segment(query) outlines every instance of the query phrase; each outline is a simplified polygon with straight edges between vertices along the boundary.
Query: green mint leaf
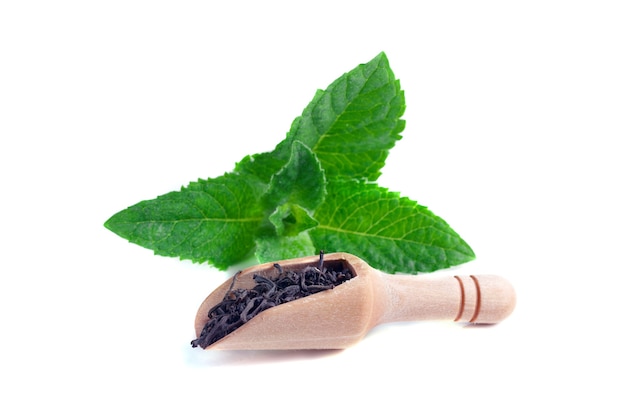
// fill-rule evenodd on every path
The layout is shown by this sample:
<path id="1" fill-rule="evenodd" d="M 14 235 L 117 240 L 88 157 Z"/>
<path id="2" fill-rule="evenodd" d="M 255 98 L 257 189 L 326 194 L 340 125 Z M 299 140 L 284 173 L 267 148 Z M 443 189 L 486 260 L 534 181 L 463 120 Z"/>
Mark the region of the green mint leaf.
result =
<path id="1" fill-rule="evenodd" d="M 460 264 L 473 259 L 474 255 L 471 249 L 448 224 L 424 207 L 409 199 L 374 184 L 354 181 L 332 181 L 327 186 L 328 194 L 323 204 L 316 210 L 314 217 L 320 224 L 309 232 L 316 248 L 329 252 L 344 251 L 360 256 L 374 267 L 389 272 L 402 272 L 406 273 L 429 272 Z"/>
<path id="2" fill-rule="evenodd" d="M 274 236 L 266 236 L 257 238 L 255 256 L 262 263 L 313 255 L 316 253 L 315 247 L 311 241 L 309 234 L 306 230 L 296 236 L 284 236 L 280 237 Z"/>
<path id="3" fill-rule="evenodd" d="M 390 67 L 386 55 L 382 53 L 368 63 L 360 65 L 331 83 L 325 91 L 318 91 L 311 103 L 306 107 L 301 116 L 295 119 L 286 139 L 277 146 L 277 156 L 284 159 L 294 141 L 301 141 L 313 151 L 320 161 L 328 178 L 345 178 L 366 179 L 372 181 L 379 177 L 389 151 L 400 138 L 406 122 L 400 119 L 405 109 L 404 94 Z"/>
<path id="4" fill-rule="evenodd" d="M 221 177 L 195 182 L 177 192 L 172 192 L 153 199 L 141 202 L 114 215 L 105 223 L 105 227 L 131 242 L 153 250 L 155 254 L 191 260 L 195 262 L 208 262 L 218 268 L 223 269 L 245 258 L 253 249 L 258 227 L 263 219 L 263 210 L 255 193 L 243 176 L 231 174 L 227 174 Z"/>
<path id="5" fill-rule="evenodd" d="M 320 163 L 313 152 L 305 145 L 301 142 L 295 140 L 292 145 L 290 157 L 286 164 L 271 178 L 268 190 L 264 198 L 268 206 L 273 208 L 284 203 L 289 203 L 296 204 L 306 209 L 313 210 L 323 201 L 325 194 L 325 186 L 326 180 L 322 169 Z"/>
<path id="6" fill-rule="evenodd" d="M 405 126 L 405 121 L 401 119 L 406 106 L 403 92 L 389 65 L 386 55 L 381 53 L 369 62 L 358 66 L 340 77 L 323 90 L 318 90 L 311 102 L 299 117 L 294 120 L 285 140 L 278 144 L 275 151 L 248 156 L 238 163 L 234 171 L 253 176 L 260 186 L 267 185 L 270 179 L 289 158 L 295 141 L 300 141 L 312 150 L 319 159 L 327 177 L 374 180 L 378 178 L 390 149 L 394 146 Z"/>
<path id="7" fill-rule="evenodd" d="M 268 186 L 273 175 L 282 169 L 288 160 L 288 157 L 283 159 L 278 156 L 274 151 L 245 156 L 235 167 L 234 172 L 242 175 L 253 189 L 259 194 L 263 194 L 267 192 Z"/>
<path id="8" fill-rule="evenodd" d="M 318 225 L 317 221 L 311 217 L 307 210 L 296 204 L 285 203 L 285 204 L 278 206 L 274 212 L 269 217 L 270 222 L 274 225 L 278 236 L 295 236 L 304 231 L 312 228 Z"/>

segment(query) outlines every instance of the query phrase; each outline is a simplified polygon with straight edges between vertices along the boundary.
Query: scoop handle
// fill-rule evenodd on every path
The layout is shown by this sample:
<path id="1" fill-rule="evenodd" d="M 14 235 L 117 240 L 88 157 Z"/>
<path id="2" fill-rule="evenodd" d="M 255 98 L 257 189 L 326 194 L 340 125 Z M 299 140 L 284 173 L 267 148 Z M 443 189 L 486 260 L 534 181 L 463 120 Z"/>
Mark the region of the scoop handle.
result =
<path id="1" fill-rule="evenodd" d="M 513 287 L 508 281 L 498 275 L 461 275 L 441 277 L 390 275 L 385 273 L 381 280 L 386 298 L 382 311 L 379 317 L 379 323 L 399 321 L 434 320 L 452 320 L 458 322 L 464 322 L 486 324 L 500 322 L 511 314 L 516 304 L 516 295 Z"/>

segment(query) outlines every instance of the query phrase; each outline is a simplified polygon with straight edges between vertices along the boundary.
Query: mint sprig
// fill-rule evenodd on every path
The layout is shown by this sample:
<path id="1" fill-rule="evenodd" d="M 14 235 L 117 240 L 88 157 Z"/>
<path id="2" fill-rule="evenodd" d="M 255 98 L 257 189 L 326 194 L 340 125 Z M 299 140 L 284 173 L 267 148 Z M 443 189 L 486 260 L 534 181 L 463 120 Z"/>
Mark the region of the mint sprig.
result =
<path id="1" fill-rule="evenodd" d="M 440 218 L 421 205 L 375 184 L 389 151 L 399 139 L 405 124 L 401 117 L 405 108 L 404 94 L 385 57 L 383 52 L 368 63 L 360 65 L 315 94 L 313 100 L 293 123 L 285 139 L 271 152 L 247 156 L 237 164 L 232 172 L 216 178 L 193 182 L 180 190 L 136 204 L 113 215 L 104 226 L 131 242 L 153 250 L 156 254 L 209 263 L 222 270 L 243 260 L 253 253 L 263 262 L 316 254 L 320 249 L 327 252 L 346 251 L 361 257 L 376 268 L 392 272 L 416 273 L 436 270 L 466 262 L 474 258 L 471 248 Z"/>

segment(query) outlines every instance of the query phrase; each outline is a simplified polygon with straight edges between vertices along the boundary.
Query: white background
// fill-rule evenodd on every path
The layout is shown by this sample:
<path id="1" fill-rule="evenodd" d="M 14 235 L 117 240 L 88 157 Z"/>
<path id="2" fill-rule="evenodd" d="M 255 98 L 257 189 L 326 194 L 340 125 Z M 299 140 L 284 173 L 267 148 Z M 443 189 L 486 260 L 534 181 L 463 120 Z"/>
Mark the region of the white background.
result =
<path id="1" fill-rule="evenodd" d="M 53 2 L 7 1 L 0 3 L 1 281 L 0 415 L 44 414 L 75 415 L 271 415 L 479 415 L 624 415 L 624 297 L 626 293 L 624 266 L 624 140 L 626 136 L 626 13 L 620 1 L 475 1 L 405 2 L 383 1 L 250 2 L 160 1 Z M 233 272 L 157 256 L 114 235 L 101 226 L 108 217 L 129 205 L 179 188 L 193 180 L 221 175 L 248 153 L 272 150 L 318 89 L 384 50 L 407 95 L 406 130 L 389 157 L 379 183 L 428 206 L 452 225 L 474 248 L 478 260 L 445 273 L 494 273 L 506 276 L 516 287 L 519 305 L 511 317 L 496 327 L 468 327 L 447 323 L 411 323 L 378 327 L 356 346 L 341 352 L 209 352 L 189 348 L 198 303 Z"/>

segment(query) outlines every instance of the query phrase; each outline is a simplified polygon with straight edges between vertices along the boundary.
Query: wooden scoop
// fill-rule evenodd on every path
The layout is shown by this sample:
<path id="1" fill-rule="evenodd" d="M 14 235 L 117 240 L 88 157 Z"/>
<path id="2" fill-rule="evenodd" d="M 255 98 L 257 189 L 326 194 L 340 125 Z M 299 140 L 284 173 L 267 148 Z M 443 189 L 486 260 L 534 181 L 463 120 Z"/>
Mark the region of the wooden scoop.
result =
<path id="1" fill-rule="evenodd" d="M 473 323 L 496 323 L 506 318 L 514 309 L 516 297 L 513 287 L 503 278 L 492 275 L 479 275 L 442 277 L 395 275 L 387 274 L 373 268 L 356 256 L 344 252 L 324 255 L 324 266 L 339 262 L 353 272 L 354 278 L 334 288 L 270 308 L 262 312 L 225 337 L 209 345 L 207 349 L 225 350 L 298 349 L 342 349 L 354 344 L 363 338 L 371 328 L 379 324 L 398 321 L 433 320 L 448 320 Z M 233 282 L 231 277 L 206 298 L 199 308 L 195 322 L 197 338 L 208 321 L 208 311 L 221 301 Z M 273 262 L 244 269 L 236 278 L 235 288 L 253 288 L 256 284 L 253 280 L 253 274 L 260 274 L 267 277 L 275 276 L 276 270 Z M 284 270 L 300 271 L 308 266 L 318 266 L 320 257 L 315 256 L 278 262 Z"/>

